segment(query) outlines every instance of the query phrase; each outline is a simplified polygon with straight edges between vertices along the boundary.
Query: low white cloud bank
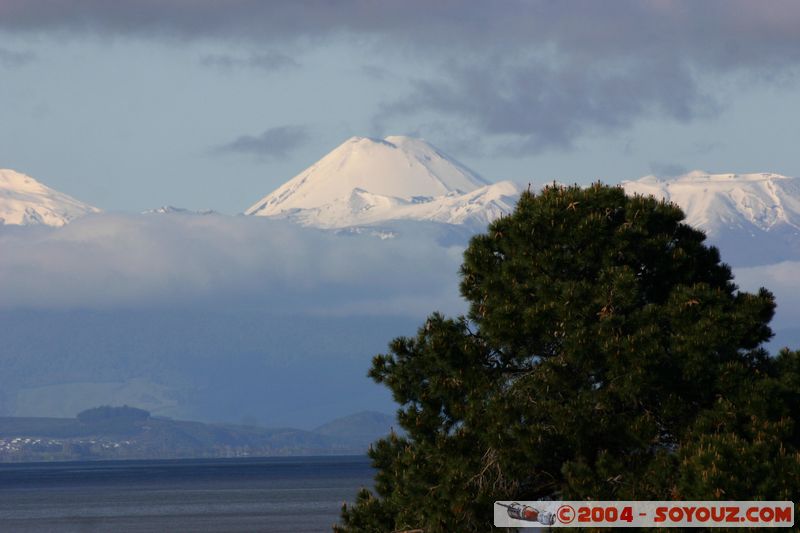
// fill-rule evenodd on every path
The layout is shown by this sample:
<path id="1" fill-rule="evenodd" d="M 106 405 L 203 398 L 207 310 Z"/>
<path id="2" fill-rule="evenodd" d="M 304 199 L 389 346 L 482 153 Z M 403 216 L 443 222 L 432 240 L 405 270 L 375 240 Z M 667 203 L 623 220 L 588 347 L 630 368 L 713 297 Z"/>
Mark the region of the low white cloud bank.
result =
<path id="1" fill-rule="evenodd" d="M 767 288 L 775 294 L 777 306 L 776 315 L 772 323 L 773 329 L 800 328 L 800 262 L 794 261 L 785 261 L 771 265 L 742 268 L 735 268 L 735 280 L 741 289 L 752 292 L 761 287 Z"/>
<path id="2" fill-rule="evenodd" d="M 252 306 L 281 313 L 370 314 L 426 314 L 434 310 L 457 313 L 466 307 L 458 295 L 458 270 L 462 257 L 463 247 L 438 245 L 433 235 L 405 235 L 384 241 L 370 235 L 338 235 L 267 219 L 213 215 L 116 215 L 104 214 L 82 218 L 62 228 L 0 226 L 0 309 L 103 308 L 164 306 Z"/>
<path id="3" fill-rule="evenodd" d="M 306 313 L 344 315 L 365 314 L 398 314 L 423 316 L 436 309 L 451 314 L 465 311 L 466 305 L 458 294 L 458 273 L 464 246 L 442 246 L 426 226 L 405 228 L 405 234 L 384 241 L 371 235 L 343 235 L 300 227 L 286 222 L 253 217 L 210 215 L 118 215 L 104 214 L 82 218 L 62 228 L 0 226 L 0 309 L 95 309 L 162 306 L 255 307 L 281 313 Z M 773 328 L 795 328 L 800 321 L 800 262 L 787 261 L 771 265 L 735 269 L 735 280 L 742 290 L 754 291 L 763 286 L 775 293 L 778 306 Z"/>

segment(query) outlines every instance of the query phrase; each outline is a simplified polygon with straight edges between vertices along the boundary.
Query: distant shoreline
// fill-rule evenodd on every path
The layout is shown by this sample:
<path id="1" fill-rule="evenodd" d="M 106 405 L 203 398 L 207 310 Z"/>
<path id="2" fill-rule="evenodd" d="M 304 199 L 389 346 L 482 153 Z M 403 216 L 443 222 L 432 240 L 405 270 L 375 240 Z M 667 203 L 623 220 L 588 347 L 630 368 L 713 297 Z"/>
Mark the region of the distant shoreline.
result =
<path id="1" fill-rule="evenodd" d="M 291 428 L 265 428 L 254 426 L 215 424 L 152 417 L 148 411 L 126 406 L 114 407 L 105 406 L 84 411 L 74 418 L 0 417 L 0 464 L 112 460 L 167 460 L 251 458 L 363 456 L 371 443 L 388 434 L 395 424 L 393 417 L 378 412 L 363 412 L 335 420 L 310 431 Z"/>

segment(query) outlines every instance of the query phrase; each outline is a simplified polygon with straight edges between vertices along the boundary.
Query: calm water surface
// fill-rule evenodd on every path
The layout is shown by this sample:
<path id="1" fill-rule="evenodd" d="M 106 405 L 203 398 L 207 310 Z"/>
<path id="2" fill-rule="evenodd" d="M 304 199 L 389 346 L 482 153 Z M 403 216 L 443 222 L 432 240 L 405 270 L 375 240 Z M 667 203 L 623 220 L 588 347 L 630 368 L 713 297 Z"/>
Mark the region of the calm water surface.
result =
<path id="1" fill-rule="evenodd" d="M 373 471 L 366 456 L 284 458 L 46 463 L 0 464 L 0 532 L 305 532 L 328 531 L 337 520 L 342 501 L 352 502 L 359 488 L 372 485 Z"/>

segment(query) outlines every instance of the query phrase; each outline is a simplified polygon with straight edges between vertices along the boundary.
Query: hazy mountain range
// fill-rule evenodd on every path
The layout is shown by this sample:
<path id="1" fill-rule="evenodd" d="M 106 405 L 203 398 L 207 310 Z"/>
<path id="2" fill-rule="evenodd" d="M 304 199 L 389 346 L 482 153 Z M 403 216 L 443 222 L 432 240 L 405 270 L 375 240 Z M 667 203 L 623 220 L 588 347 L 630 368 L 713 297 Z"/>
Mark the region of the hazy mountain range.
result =
<path id="1" fill-rule="evenodd" d="M 245 216 L 226 216 L 210 211 L 198 212 L 167 206 L 139 214 L 107 214 L 11 170 L 0 171 L 0 404 L 0 415 L 68 417 L 95 404 L 136 405 L 159 415 L 193 420 L 238 422 L 252 418 L 263 425 L 297 427 L 307 431 L 333 418 L 366 409 L 393 410 L 389 392 L 365 378 L 371 359 L 395 336 L 412 334 L 428 313 L 437 310 L 452 314 L 465 311 L 457 292 L 460 258 L 469 237 L 512 208 L 523 186 L 509 182 L 492 184 L 423 140 L 393 135 L 384 139 L 352 138 L 248 208 Z M 707 231 L 711 242 L 720 246 L 723 259 L 735 267 L 736 281 L 747 291 L 765 285 L 777 293 L 776 346 L 800 341 L 800 229 L 800 179 L 774 174 L 713 174 L 697 171 L 674 178 L 647 177 L 621 183 L 628 193 L 650 194 L 678 203 L 686 213 L 688 222 Z"/>
<path id="2" fill-rule="evenodd" d="M 512 182 L 491 183 L 423 140 L 404 136 L 390 136 L 382 139 L 354 136 L 244 211 L 248 215 L 289 220 L 302 226 L 370 234 L 384 238 L 395 236 L 404 221 L 432 223 L 463 237 L 482 230 L 491 221 L 512 210 L 523 187 Z M 800 179 L 772 173 L 733 174 L 710 174 L 700 170 L 672 178 L 645 177 L 621 183 L 627 192 L 654 196 L 677 203 L 687 215 L 687 222 L 706 231 L 713 242 L 723 248 L 726 260 L 737 265 L 769 264 L 800 258 Z M 77 218 L 101 210 L 45 186 L 29 176 L 10 170 L 0 170 L 0 221 L 4 224 L 61 226 Z M 195 212 L 171 206 L 147 210 L 144 214 L 216 214 L 210 210 Z"/>
<path id="3" fill-rule="evenodd" d="M 363 454 L 373 442 L 397 429 L 395 417 L 377 412 L 367 411 L 340 418 L 310 430 L 291 428 L 266 428 L 253 425 L 209 424 L 151 416 L 149 412 L 137 408 L 104 406 L 90 409 L 69 418 L 0 417 L 0 462 L 56 460 L 119 459 L 163 459 L 182 458 L 350 454 Z"/>
<path id="4" fill-rule="evenodd" d="M 0 225 L 5 224 L 21 225 L 40 224 L 52 226 L 61 226 L 75 219 L 87 214 L 99 212 L 98 209 L 48 187 L 31 177 L 9 169 L 0 169 Z"/>
<path id="5" fill-rule="evenodd" d="M 247 209 L 245 213 L 250 215 L 289 219 L 302 225 L 320 228 L 343 228 L 368 225 L 378 225 L 397 220 L 429 221 L 446 224 L 465 225 L 478 231 L 499 216 L 512 210 L 520 191 L 518 186 L 510 182 L 490 184 L 475 173 L 422 140 L 401 136 L 389 136 L 382 140 L 363 137 L 351 138 L 311 166 Z"/>
<path id="6" fill-rule="evenodd" d="M 705 230 L 711 240 L 723 250 L 725 260 L 738 266 L 766 264 L 800 258 L 800 179 L 772 173 L 734 174 L 709 174 L 699 170 L 671 179 L 660 179 L 654 176 L 648 176 L 635 181 L 622 182 L 626 192 L 650 195 L 676 203 L 685 211 L 687 223 Z"/>

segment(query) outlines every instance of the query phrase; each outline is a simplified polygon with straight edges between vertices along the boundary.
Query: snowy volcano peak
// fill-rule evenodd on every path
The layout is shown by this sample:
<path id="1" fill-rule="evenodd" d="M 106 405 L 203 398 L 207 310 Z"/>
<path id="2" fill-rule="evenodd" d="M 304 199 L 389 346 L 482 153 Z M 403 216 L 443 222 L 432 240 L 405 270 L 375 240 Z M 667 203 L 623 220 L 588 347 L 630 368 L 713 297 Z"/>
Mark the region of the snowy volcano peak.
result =
<path id="1" fill-rule="evenodd" d="M 650 195 L 676 203 L 684 210 L 688 223 L 706 230 L 712 236 L 719 232 L 737 228 L 753 231 L 768 231 L 780 229 L 800 230 L 800 179 L 772 173 L 730 174 L 711 174 L 701 171 L 695 171 L 670 179 L 660 179 L 653 176 L 647 176 L 638 180 L 622 182 L 626 192 Z"/>
<path id="2" fill-rule="evenodd" d="M 694 170 L 683 175 L 676 177 L 674 181 L 699 183 L 706 182 L 735 183 L 750 182 L 763 182 L 775 180 L 789 180 L 793 178 L 773 173 L 752 173 L 738 174 L 734 173 L 720 174 L 714 174 L 699 170 Z"/>
<path id="3" fill-rule="evenodd" d="M 375 139 L 367 137 L 352 137 L 318 161 L 249 208 L 245 214 L 264 216 L 281 216 L 300 210 L 323 208 L 332 202 L 340 202 L 349 198 L 354 191 L 408 201 L 421 197 L 437 197 L 449 194 L 463 194 L 488 185 L 480 176 L 441 152 L 424 140 L 401 136 L 390 136 L 383 139 Z"/>
<path id="4" fill-rule="evenodd" d="M 0 224 L 23 225 L 40 224 L 54 226 L 62 226 L 74 219 L 90 213 L 97 213 L 98 209 L 48 187 L 29 176 L 9 169 L 0 169 Z"/>

